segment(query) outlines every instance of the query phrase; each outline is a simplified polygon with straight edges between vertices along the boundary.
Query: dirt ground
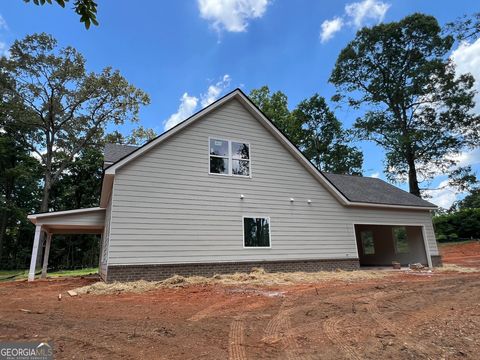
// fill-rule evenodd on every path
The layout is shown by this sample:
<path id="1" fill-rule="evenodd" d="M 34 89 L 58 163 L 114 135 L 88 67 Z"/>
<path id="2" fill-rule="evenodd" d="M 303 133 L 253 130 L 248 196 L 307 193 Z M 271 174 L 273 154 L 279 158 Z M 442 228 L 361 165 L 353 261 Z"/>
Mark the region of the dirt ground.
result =
<path id="1" fill-rule="evenodd" d="M 352 282 L 335 280 L 319 283 L 269 287 L 210 285 L 159 289 L 137 294 L 131 293 L 120 293 L 112 295 L 95 295 L 89 294 L 71 297 L 66 294 L 68 290 L 93 283 L 96 279 L 79 278 L 59 279 L 29 283 L 21 281 L 0 284 L 0 341 L 46 340 L 53 342 L 57 359 L 313 359 L 479 359 L 480 348 L 480 273 L 412 273 L 398 272 L 383 278 Z M 458 261 L 453 259 L 479 255 L 480 248 L 467 244 L 456 248 L 442 247 L 446 262 Z M 58 293 L 64 294 L 58 301 Z"/>

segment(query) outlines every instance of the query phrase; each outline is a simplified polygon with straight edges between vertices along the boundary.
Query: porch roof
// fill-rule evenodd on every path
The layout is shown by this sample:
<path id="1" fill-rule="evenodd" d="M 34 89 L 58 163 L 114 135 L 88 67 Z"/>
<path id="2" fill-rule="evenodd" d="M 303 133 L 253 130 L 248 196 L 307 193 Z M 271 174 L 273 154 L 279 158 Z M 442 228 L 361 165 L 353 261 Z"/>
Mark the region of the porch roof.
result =
<path id="1" fill-rule="evenodd" d="M 57 234 L 74 234 L 79 233 L 83 234 L 90 233 L 98 234 L 103 232 L 105 220 L 105 208 L 95 207 L 93 208 L 79 209 L 64 211 L 32 214 L 27 217 L 34 224 L 41 227 L 41 229 L 48 233 Z"/>

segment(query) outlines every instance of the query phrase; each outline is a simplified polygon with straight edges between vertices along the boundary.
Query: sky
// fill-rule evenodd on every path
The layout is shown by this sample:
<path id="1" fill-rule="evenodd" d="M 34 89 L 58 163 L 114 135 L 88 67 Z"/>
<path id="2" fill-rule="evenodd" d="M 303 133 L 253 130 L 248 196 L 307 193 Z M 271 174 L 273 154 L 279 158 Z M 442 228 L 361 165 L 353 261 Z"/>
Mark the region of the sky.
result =
<path id="1" fill-rule="evenodd" d="M 224 94 L 238 87 L 248 94 L 253 89 L 266 85 L 273 91 L 281 90 L 289 97 L 289 108 L 294 108 L 297 103 L 317 93 L 328 99 L 335 93 L 335 88 L 327 82 L 339 52 L 353 39 L 358 28 L 384 22 L 397 21 L 410 14 L 419 12 L 435 16 L 442 25 L 464 15 L 480 11 L 474 0 L 439 0 L 435 1 L 403 0 L 314 1 L 308 0 L 221 0 L 143 1 L 139 2 L 123 0 L 111 1 L 98 0 L 98 20 L 101 25 L 86 30 L 75 13 L 54 4 L 41 7 L 19 0 L 0 3 L 0 53 L 8 55 L 8 49 L 14 40 L 36 32 L 45 32 L 53 35 L 61 46 L 72 45 L 86 57 L 88 70 L 98 72 L 108 65 L 118 69 L 128 81 L 147 92 L 151 98 L 151 104 L 141 110 L 141 124 L 160 133 L 206 106 Z M 477 89 L 480 89 L 480 40 L 470 43 L 457 44 L 451 54 L 460 72 L 471 72 L 478 80 Z M 363 175 L 384 178 L 383 150 L 370 143 L 358 142 L 364 154 Z M 442 190 L 428 192 L 433 203 L 448 208 L 454 200 L 464 197 L 446 186 L 446 176 L 437 176 L 429 187 L 442 187 Z M 362 114 L 344 104 L 340 107 L 330 102 L 337 116 L 347 129 Z M 480 177 L 480 149 L 460 154 L 461 165 L 472 165 Z M 405 190 L 407 184 L 395 184 Z M 128 133 L 128 126 L 118 130 Z M 479 95 L 476 110 L 480 111 Z"/>

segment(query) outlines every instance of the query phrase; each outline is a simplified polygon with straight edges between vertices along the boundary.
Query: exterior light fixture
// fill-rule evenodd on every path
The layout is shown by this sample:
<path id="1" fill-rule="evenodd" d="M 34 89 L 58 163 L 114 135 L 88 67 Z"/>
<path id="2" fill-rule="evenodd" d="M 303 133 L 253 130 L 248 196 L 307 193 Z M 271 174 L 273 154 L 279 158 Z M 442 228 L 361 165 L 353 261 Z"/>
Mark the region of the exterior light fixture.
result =
<path id="1" fill-rule="evenodd" d="M 290 198 L 290 202 L 294 202 L 294 198 Z"/>
<path id="2" fill-rule="evenodd" d="M 311 204 L 312 202 L 309 198 L 307 201 L 308 204 Z"/>
<path id="3" fill-rule="evenodd" d="M 244 199 L 244 195 L 242 193 L 240 196 L 240 199 Z"/>

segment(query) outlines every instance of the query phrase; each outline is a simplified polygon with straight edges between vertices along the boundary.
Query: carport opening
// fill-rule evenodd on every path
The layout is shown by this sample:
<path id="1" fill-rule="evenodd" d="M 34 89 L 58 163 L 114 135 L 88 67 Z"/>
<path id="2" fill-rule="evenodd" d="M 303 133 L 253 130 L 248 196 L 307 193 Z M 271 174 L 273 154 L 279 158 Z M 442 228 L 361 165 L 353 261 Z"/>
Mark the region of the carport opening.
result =
<path id="1" fill-rule="evenodd" d="M 391 266 L 394 261 L 398 262 L 403 266 L 415 263 L 420 263 L 428 267 L 427 258 L 424 241 L 422 227 L 418 226 L 384 225 L 378 225 L 358 224 L 354 226 L 360 263 L 361 266 Z"/>

